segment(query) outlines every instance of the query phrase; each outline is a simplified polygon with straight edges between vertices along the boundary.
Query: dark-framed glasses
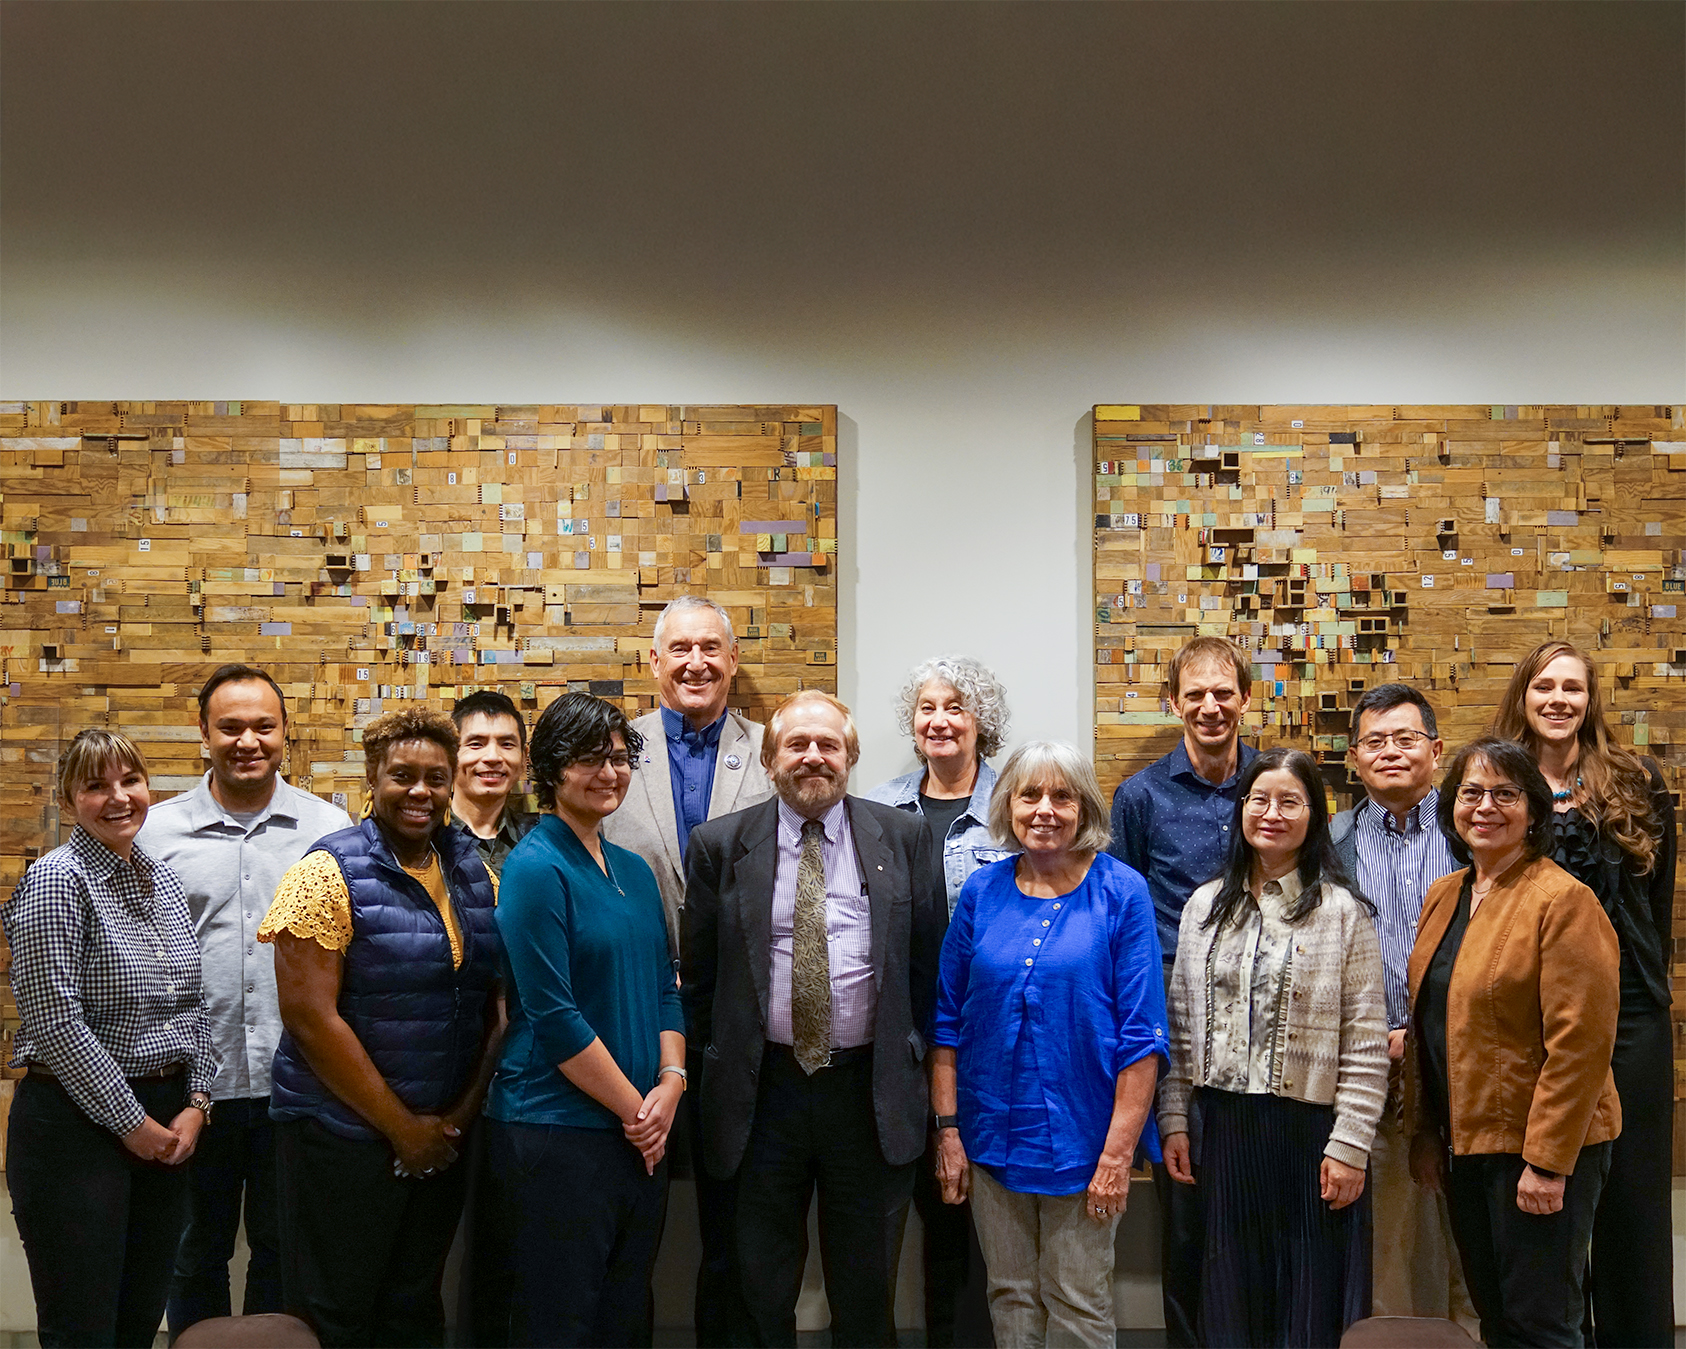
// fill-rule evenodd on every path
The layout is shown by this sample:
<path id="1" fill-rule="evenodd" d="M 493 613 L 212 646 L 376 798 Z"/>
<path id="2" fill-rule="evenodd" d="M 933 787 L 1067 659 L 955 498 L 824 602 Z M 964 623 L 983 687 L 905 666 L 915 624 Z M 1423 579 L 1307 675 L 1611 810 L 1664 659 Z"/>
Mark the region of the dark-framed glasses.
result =
<path id="1" fill-rule="evenodd" d="M 1373 733 L 1358 739 L 1355 743 L 1359 750 L 1368 755 L 1380 754 L 1390 742 L 1402 752 L 1409 753 L 1420 745 L 1429 741 L 1431 737 L 1424 733 L 1407 729 L 1386 733 Z"/>
<path id="2" fill-rule="evenodd" d="M 1290 821 L 1295 820 L 1304 814 L 1308 804 L 1306 800 L 1297 796 L 1272 797 L 1265 794 L 1251 793 L 1243 800 L 1247 815 L 1261 817 L 1267 814 L 1274 804 L 1281 819 Z"/>
<path id="3" fill-rule="evenodd" d="M 1455 794 L 1458 802 L 1470 806 L 1479 806 L 1484 796 L 1491 796 L 1494 804 L 1502 808 L 1510 808 L 1521 802 L 1526 794 L 1522 789 L 1512 785 L 1504 785 L 1488 788 L 1476 786 L 1472 784 L 1465 784 L 1458 787 Z"/>
<path id="4" fill-rule="evenodd" d="M 601 752 L 582 754 L 572 763 L 593 773 L 601 770 L 605 763 L 609 764 L 617 771 L 630 770 L 632 766 L 631 756 L 625 751 L 607 754 Z"/>

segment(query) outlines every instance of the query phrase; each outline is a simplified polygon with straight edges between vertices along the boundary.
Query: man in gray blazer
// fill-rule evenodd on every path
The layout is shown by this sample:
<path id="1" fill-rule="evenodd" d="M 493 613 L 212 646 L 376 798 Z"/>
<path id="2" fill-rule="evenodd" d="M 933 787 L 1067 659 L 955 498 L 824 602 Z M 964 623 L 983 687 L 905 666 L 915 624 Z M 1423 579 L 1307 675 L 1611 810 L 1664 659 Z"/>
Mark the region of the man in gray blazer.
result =
<path id="1" fill-rule="evenodd" d="M 680 919 L 685 903 L 685 856 L 691 830 L 707 819 L 748 807 L 773 795 L 761 759 L 763 728 L 725 705 L 738 664 L 737 644 L 727 612 L 712 600 L 685 595 L 669 603 L 657 620 L 649 659 L 662 705 L 633 723 L 644 739 L 643 760 L 619 809 L 606 818 L 604 832 L 611 841 L 642 856 L 656 876 L 666 915 L 671 949 L 678 958 Z M 756 1344 L 754 1328 L 743 1299 L 736 1259 L 733 1183 L 712 1178 L 700 1161 L 700 1086 L 705 1073 L 701 1041 L 688 1038 L 687 1064 L 692 1090 L 687 1093 L 683 1131 L 691 1147 L 670 1142 L 670 1152 L 678 1166 L 688 1161 L 696 1184 L 701 1255 L 695 1294 L 694 1321 L 699 1346 L 746 1346 Z"/>
<path id="2" fill-rule="evenodd" d="M 639 853 L 654 870 L 666 913 L 672 951 L 678 956 L 679 918 L 685 896 L 685 853 L 690 830 L 705 820 L 744 808 L 773 795 L 761 761 L 763 727 L 726 707 L 731 684 L 738 667 L 738 645 L 726 610 L 706 597 L 683 596 L 668 604 L 656 621 L 650 658 L 651 670 L 658 685 L 661 707 L 632 722 L 645 741 L 643 760 L 619 809 L 605 819 L 604 834 L 613 843 Z"/>
<path id="3" fill-rule="evenodd" d="M 779 798 L 699 826 L 689 842 L 680 985 L 694 1043 L 703 1046 L 706 1066 L 701 1087 L 704 1162 L 714 1177 L 736 1177 L 738 1254 L 745 1297 L 764 1345 L 794 1345 L 810 1203 L 817 1187 L 833 1346 L 895 1344 L 889 1251 L 911 1196 L 914 1168 L 924 1151 L 928 1104 L 923 1033 L 934 997 L 936 969 L 948 909 L 935 877 L 929 832 L 917 816 L 845 794 L 860 747 L 849 710 L 828 694 L 808 690 L 793 695 L 774 713 L 762 753 Z"/>

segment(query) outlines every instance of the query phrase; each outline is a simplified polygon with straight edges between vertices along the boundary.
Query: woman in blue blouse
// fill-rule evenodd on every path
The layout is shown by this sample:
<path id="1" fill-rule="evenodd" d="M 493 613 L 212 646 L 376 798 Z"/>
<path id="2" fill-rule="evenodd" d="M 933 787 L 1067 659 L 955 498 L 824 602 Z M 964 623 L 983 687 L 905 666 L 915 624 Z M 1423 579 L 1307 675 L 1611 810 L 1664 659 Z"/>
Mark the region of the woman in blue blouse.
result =
<path id="1" fill-rule="evenodd" d="M 531 736 L 531 766 L 543 816 L 504 861 L 497 917 L 506 953 L 509 1026 L 488 1101 L 488 1164 L 495 1198 L 511 1236 L 515 1265 L 511 1339 L 517 1345 L 649 1345 L 652 1339 L 650 1280 L 666 1208 L 666 1140 L 685 1086 L 683 1021 L 660 896 L 653 873 L 639 856 L 603 840 L 600 824 L 623 800 L 643 741 L 618 707 L 585 693 L 569 693 L 546 707 Z"/>
<path id="2" fill-rule="evenodd" d="M 1130 1166 L 1139 1140 L 1155 1161 L 1160 1153 L 1149 1112 L 1167 1044 L 1161 958 L 1148 891 L 1140 875 L 1106 854 L 1108 810 L 1091 767 L 1073 747 L 1053 742 L 1032 742 L 1010 756 L 991 799 L 990 822 L 996 839 L 1023 852 L 977 870 L 964 888 L 943 946 L 934 1034 L 932 1097 L 939 1137 L 938 1174 L 948 1203 L 970 1197 L 988 1273 L 991 1315 L 997 1343 L 1021 1347 L 1056 1342 L 1111 1346 L 1115 1341 L 1112 1289 L 1114 1232 L 1127 1202 Z"/>

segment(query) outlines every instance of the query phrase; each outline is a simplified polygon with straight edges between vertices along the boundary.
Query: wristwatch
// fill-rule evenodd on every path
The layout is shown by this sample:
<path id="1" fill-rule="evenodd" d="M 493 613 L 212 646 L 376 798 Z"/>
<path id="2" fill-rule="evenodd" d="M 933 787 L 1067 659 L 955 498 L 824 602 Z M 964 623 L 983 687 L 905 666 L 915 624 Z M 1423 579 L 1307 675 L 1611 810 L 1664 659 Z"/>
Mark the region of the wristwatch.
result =
<path id="1" fill-rule="evenodd" d="M 685 1068 L 675 1065 L 664 1065 L 659 1070 L 658 1077 L 670 1073 L 677 1075 L 681 1079 L 682 1093 L 688 1089 L 688 1074 Z"/>
<path id="2" fill-rule="evenodd" d="M 933 1114 L 933 1128 L 937 1133 L 948 1128 L 958 1129 L 958 1115 Z"/>
<path id="3" fill-rule="evenodd" d="M 189 1094 L 188 1103 L 190 1107 L 199 1110 L 203 1115 L 206 1126 L 210 1123 L 213 1109 L 213 1102 L 207 1093 L 196 1091 Z"/>

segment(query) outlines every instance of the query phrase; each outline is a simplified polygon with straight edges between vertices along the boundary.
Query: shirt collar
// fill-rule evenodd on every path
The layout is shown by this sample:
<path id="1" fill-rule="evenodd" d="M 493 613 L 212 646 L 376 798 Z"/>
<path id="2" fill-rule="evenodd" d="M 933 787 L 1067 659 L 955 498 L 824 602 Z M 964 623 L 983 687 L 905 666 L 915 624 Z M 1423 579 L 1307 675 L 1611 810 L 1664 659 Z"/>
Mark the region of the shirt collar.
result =
<path id="1" fill-rule="evenodd" d="M 794 846 L 800 843 L 803 828 L 808 819 L 794 810 L 781 798 L 778 804 L 778 811 L 780 831 L 787 844 Z M 835 845 L 840 839 L 846 815 L 846 800 L 840 800 L 820 818 L 827 846 Z"/>
<path id="2" fill-rule="evenodd" d="M 507 834 L 510 843 L 517 842 L 516 823 L 518 813 L 511 810 L 507 802 L 505 806 L 501 809 L 494 832 L 489 841 L 504 839 Z M 460 827 L 464 832 L 477 839 L 481 837 L 476 835 L 468 823 L 452 808 L 448 808 L 449 816 L 448 824 Z"/>
<path id="3" fill-rule="evenodd" d="M 669 741 L 678 741 L 687 745 L 700 745 L 705 748 L 713 748 L 718 744 L 727 714 L 724 710 L 716 720 L 699 731 L 692 729 L 688 719 L 682 714 L 662 705 L 660 709 L 665 733 Z"/>
<path id="4" fill-rule="evenodd" d="M 1297 869 L 1271 882 L 1267 882 L 1265 888 L 1268 892 L 1274 887 L 1279 888 L 1278 902 L 1282 911 L 1286 911 L 1293 906 L 1301 892 L 1302 887 L 1299 873 Z"/>
<path id="5" fill-rule="evenodd" d="M 70 845 L 89 875 L 104 880 L 129 864 L 78 824 L 71 835 Z M 131 845 L 131 861 L 135 870 L 149 878 L 154 870 L 152 861 L 139 846 Z"/>
<path id="6" fill-rule="evenodd" d="M 1237 755 L 1236 770 L 1221 783 L 1214 784 L 1200 775 L 1194 768 L 1183 738 L 1179 736 L 1177 743 L 1170 756 L 1170 772 L 1173 777 L 1184 776 L 1203 785 L 1210 790 L 1222 790 L 1234 784 L 1247 762 L 1249 748 L 1237 738 Z"/>
<path id="7" fill-rule="evenodd" d="M 211 791 L 211 772 L 207 771 L 188 797 L 188 809 L 190 825 L 196 831 L 217 825 L 226 825 L 250 830 L 271 817 L 297 822 L 297 810 L 290 799 L 290 787 L 277 775 L 273 792 L 268 803 L 248 825 L 241 825 L 215 798 Z"/>
<path id="8" fill-rule="evenodd" d="M 1391 812 L 1366 795 L 1362 807 L 1375 811 L 1384 830 L 1405 835 L 1412 835 L 1426 830 L 1432 822 L 1437 822 L 1438 790 L 1432 786 L 1426 795 L 1407 813 L 1403 829 L 1395 827 Z"/>

